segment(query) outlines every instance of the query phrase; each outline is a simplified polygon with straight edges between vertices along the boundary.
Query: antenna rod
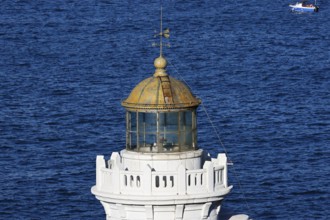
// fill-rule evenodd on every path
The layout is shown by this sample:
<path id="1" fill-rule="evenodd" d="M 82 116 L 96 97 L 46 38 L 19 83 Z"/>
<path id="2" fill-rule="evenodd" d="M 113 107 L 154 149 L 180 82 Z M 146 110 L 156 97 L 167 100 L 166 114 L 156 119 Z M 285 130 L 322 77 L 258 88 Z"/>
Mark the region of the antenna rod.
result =
<path id="1" fill-rule="evenodd" d="M 162 56 L 162 34 L 163 36 L 162 29 L 162 6 L 161 6 L 160 21 L 160 56 Z"/>

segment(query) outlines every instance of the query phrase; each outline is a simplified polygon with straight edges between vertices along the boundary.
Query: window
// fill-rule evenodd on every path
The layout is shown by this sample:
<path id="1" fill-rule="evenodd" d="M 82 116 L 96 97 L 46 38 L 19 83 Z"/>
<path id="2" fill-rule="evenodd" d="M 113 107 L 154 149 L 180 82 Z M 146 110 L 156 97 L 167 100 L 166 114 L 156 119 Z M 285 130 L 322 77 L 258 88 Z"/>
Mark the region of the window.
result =
<path id="1" fill-rule="evenodd" d="M 187 111 L 167 112 L 127 112 L 127 132 L 126 130 L 127 138 L 127 150 L 143 152 L 164 152 L 169 153 L 174 152 L 194 150 L 197 145 L 196 136 L 196 118 L 195 109 Z"/>

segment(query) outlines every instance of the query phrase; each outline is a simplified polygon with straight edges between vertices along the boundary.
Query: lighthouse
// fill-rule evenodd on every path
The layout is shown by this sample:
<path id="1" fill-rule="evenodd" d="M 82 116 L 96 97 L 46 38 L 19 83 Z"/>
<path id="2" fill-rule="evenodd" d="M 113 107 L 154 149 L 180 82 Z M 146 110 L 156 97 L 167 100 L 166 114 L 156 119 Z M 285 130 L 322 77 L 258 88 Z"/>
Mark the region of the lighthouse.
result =
<path id="1" fill-rule="evenodd" d="M 168 30 L 163 31 L 161 26 L 160 39 L 160 55 L 154 61 L 154 72 L 151 71 L 150 77 L 143 80 L 135 86 L 128 97 L 121 103 L 126 111 L 126 138 L 126 146 L 119 152 L 112 152 L 110 159 L 106 161 L 103 155 L 96 156 L 96 185 L 92 187 L 91 191 L 104 207 L 107 220 L 216 220 L 221 207 L 221 203 L 232 187 L 228 185 L 227 176 L 227 156 L 223 153 L 219 153 L 216 158 L 211 158 L 208 153 L 198 145 L 197 136 L 197 109 L 201 102 L 184 83 L 170 76 L 166 71 L 167 61 L 162 52 L 162 38 L 169 36 Z"/>

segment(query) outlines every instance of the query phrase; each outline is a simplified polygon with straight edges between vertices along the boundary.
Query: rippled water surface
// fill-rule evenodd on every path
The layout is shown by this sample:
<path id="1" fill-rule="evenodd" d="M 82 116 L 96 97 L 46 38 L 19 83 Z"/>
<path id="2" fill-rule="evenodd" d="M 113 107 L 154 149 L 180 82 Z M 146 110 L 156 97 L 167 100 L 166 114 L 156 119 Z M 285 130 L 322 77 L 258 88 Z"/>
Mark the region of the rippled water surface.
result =
<path id="1" fill-rule="evenodd" d="M 330 215 L 330 177 L 330 2 L 319 0 L 320 12 L 313 14 L 291 14 L 288 8 L 289 1 L 250 1 L 211 1 L 164 1 L 164 26 L 171 28 L 170 48 L 164 48 L 169 62 L 168 71 L 174 77 L 185 80 L 204 103 L 199 109 L 199 145 L 214 155 L 225 150 L 234 164 L 230 169 L 230 181 L 235 187 L 225 201 L 221 212 L 223 217 L 243 212 L 256 219 L 328 219 Z M 158 49 L 151 46 L 154 41 L 153 35 L 159 27 L 160 1 L 114 1 L 60 0 L 56 1 L 2 0 L 0 7 L 0 150 L 0 219 L 105 219 L 103 208 L 90 192 L 90 188 L 95 182 L 95 157 L 99 154 L 108 155 L 123 148 L 125 139 L 125 112 L 120 103 L 137 83 L 154 73 L 153 59 L 158 56 Z M 204 111 L 204 106 L 217 131 L 225 148 L 221 146 L 216 134 Z"/>

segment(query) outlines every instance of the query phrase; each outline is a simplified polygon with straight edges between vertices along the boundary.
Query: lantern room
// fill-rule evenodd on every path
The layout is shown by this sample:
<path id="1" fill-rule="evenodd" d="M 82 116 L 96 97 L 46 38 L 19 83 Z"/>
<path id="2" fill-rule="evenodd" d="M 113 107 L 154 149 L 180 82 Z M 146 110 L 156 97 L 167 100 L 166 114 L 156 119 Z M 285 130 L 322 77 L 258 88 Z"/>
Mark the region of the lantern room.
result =
<path id="1" fill-rule="evenodd" d="M 129 151 L 151 153 L 170 153 L 197 150 L 197 129 L 196 110 L 201 101 L 194 96 L 186 85 L 180 81 L 170 76 L 166 73 L 167 60 L 161 55 L 153 61 L 156 69 L 152 77 L 147 78 L 141 82 L 134 88 L 129 96 L 121 103 L 126 109 L 126 150 Z"/>

